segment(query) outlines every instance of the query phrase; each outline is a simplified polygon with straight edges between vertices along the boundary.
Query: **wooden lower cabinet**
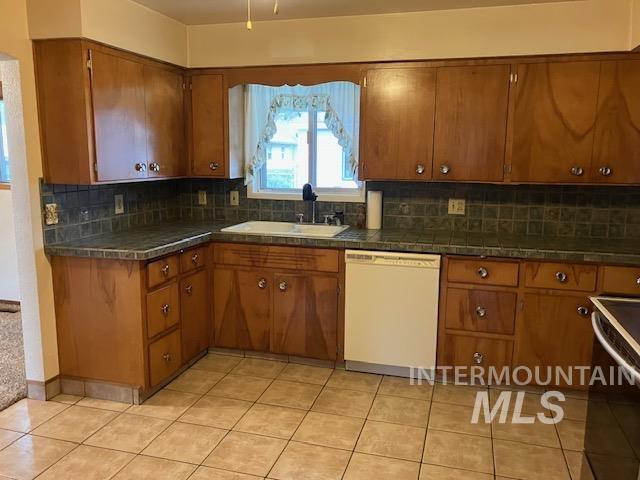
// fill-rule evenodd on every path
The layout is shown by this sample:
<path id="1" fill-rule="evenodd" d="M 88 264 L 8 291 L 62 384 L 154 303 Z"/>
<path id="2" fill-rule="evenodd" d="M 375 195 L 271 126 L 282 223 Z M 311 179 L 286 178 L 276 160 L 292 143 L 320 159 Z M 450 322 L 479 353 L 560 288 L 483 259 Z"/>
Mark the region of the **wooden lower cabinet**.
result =
<path id="1" fill-rule="evenodd" d="M 443 357 L 444 365 L 455 366 L 475 367 L 479 366 L 488 370 L 491 367 L 497 368 L 498 372 L 503 368 L 511 366 L 512 361 L 513 341 L 507 340 L 466 335 L 455 335 L 447 334 L 444 339 L 446 347 L 446 352 Z"/>
<path id="2" fill-rule="evenodd" d="M 511 335 L 514 333 L 514 323 L 516 309 L 517 297 L 516 292 L 460 288 L 449 288 L 447 292 L 447 300 L 444 320 L 446 327 L 450 329 Z"/>
<path id="3" fill-rule="evenodd" d="M 171 333 L 150 344 L 149 347 L 149 366 L 150 386 L 153 387 L 157 385 L 177 371 L 182 366 L 180 331 L 176 330 Z"/>
<path id="4" fill-rule="evenodd" d="M 179 324 L 180 318 L 180 305 L 178 284 L 174 282 L 166 286 L 147 294 L 146 304 L 147 306 L 147 334 L 148 338 L 152 338 L 172 327 Z"/>
<path id="5" fill-rule="evenodd" d="M 210 320 L 210 300 L 209 276 L 207 270 L 203 270 L 184 277 L 180 282 L 180 289 L 182 352 L 183 359 L 186 363 L 208 348 L 210 334 L 209 330 Z"/>

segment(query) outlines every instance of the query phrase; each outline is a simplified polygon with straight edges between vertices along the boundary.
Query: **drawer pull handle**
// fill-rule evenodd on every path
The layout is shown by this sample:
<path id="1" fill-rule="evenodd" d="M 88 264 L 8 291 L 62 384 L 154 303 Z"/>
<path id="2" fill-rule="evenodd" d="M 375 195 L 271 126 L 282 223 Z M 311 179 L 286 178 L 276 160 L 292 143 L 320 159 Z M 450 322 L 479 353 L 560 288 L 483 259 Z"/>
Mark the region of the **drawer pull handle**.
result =
<path id="1" fill-rule="evenodd" d="M 160 168 L 160 164 L 154 162 L 149 164 L 149 169 L 153 172 L 160 172 L 161 166 Z"/>
<path id="2" fill-rule="evenodd" d="M 479 353 L 480 352 L 475 352 L 473 355 L 473 360 L 475 364 L 479 365 L 483 363 L 483 354 Z"/>
<path id="3" fill-rule="evenodd" d="M 485 317 L 487 313 L 485 308 L 483 307 L 477 307 L 476 310 L 476 315 L 480 318 L 481 318 Z"/>
<path id="4" fill-rule="evenodd" d="M 443 175 L 447 175 L 450 171 L 450 167 L 448 165 L 444 164 L 440 166 L 440 171 Z"/>
<path id="5" fill-rule="evenodd" d="M 287 283 L 285 281 L 281 281 L 279 284 L 279 289 L 282 291 L 286 291 L 288 287 Z"/>
<path id="6" fill-rule="evenodd" d="M 219 167 L 219 163 L 217 162 L 211 162 L 209 165 L 210 170 L 214 171 L 218 169 Z"/>
<path id="7" fill-rule="evenodd" d="M 603 166 L 599 168 L 599 172 L 602 176 L 607 177 L 611 176 L 612 172 L 612 170 L 610 167 L 606 166 Z"/>
<path id="8" fill-rule="evenodd" d="M 566 283 L 568 279 L 568 275 L 565 272 L 559 271 L 555 274 L 556 279 L 561 283 Z"/>
<path id="9" fill-rule="evenodd" d="M 258 282 L 258 287 L 261 289 L 265 289 L 267 285 L 267 282 L 265 278 L 261 278 Z"/>
<path id="10" fill-rule="evenodd" d="M 162 357 L 164 361 L 168 363 L 172 361 L 172 355 L 169 353 L 165 353 Z"/>
<path id="11" fill-rule="evenodd" d="M 636 285 L 639 286 L 640 286 L 640 278 L 639 276 L 636 280 Z"/>
<path id="12" fill-rule="evenodd" d="M 489 275 L 489 274 L 488 270 L 484 267 L 480 267 L 477 272 L 480 277 L 480 278 L 484 279 L 488 277 Z"/>
<path id="13" fill-rule="evenodd" d="M 580 166 L 575 166 L 571 168 L 571 174 L 575 176 L 582 176 L 584 172 L 584 169 Z"/>
<path id="14" fill-rule="evenodd" d="M 169 304 L 164 304 L 161 308 L 161 310 L 164 316 L 167 317 L 170 311 L 170 307 Z"/>
<path id="15" fill-rule="evenodd" d="M 185 288 L 186 293 L 190 296 L 191 296 L 193 292 L 193 288 L 192 285 L 187 285 Z"/>
<path id="16" fill-rule="evenodd" d="M 583 306 L 581 306 L 577 308 L 577 311 L 579 315 L 585 317 L 589 316 L 589 312 L 590 313 L 588 308 Z"/>
<path id="17" fill-rule="evenodd" d="M 424 165 L 420 164 L 418 164 L 416 168 L 416 172 L 418 175 L 422 175 L 425 171 L 425 169 Z"/>
<path id="18" fill-rule="evenodd" d="M 170 267 L 169 264 L 165 264 L 161 269 L 161 273 L 166 277 L 168 276 L 170 271 Z"/>
<path id="19" fill-rule="evenodd" d="M 191 258 L 191 260 L 194 265 L 198 265 L 199 260 L 199 256 L 196 252 Z"/>
<path id="20" fill-rule="evenodd" d="M 136 163 L 135 166 L 135 170 L 140 173 L 144 173 L 145 172 L 147 167 L 145 163 Z"/>

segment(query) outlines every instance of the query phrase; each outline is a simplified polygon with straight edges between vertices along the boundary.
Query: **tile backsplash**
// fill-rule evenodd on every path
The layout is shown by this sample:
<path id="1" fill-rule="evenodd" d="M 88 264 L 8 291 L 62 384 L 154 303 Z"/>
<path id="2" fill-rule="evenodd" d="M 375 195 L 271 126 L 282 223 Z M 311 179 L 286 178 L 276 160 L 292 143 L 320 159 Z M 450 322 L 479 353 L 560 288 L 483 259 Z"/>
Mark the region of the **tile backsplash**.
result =
<path id="1" fill-rule="evenodd" d="M 617 239 L 640 239 L 640 187 L 548 186 L 463 184 L 396 182 L 368 182 L 367 189 L 383 191 L 383 228 L 446 230 L 508 234 Z M 242 180 L 185 179 L 139 183 L 93 186 L 51 185 L 41 184 L 42 211 L 46 203 L 58 203 L 59 224 L 44 227 L 46 244 L 53 244 L 108 232 L 114 232 L 167 220 L 201 220 L 225 222 L 237 222 L 250 220 L 295 221 L 297 213 L 307 213 L 307 205 L 301 201 L 268 200 L 248 199 Z M 320 196 L 317 208 L 319 218 L 335 211 L 344 211 L 346 223 L 350 225 L 364 224 L 366 206 L 362 203 L 340 203 L 322 202 Z M 466 199 L 466 214 L 462 216 L 447 215 L 449 198 Z M 114 198 L 116 194 L 124 194 L 125 214 L 115 215 Z M 240 194 L 239 206 L 230 206 L 229 193 L 237 189 Z M 198 205 L 198 191 L 207 192 L 207 206 Z"/>

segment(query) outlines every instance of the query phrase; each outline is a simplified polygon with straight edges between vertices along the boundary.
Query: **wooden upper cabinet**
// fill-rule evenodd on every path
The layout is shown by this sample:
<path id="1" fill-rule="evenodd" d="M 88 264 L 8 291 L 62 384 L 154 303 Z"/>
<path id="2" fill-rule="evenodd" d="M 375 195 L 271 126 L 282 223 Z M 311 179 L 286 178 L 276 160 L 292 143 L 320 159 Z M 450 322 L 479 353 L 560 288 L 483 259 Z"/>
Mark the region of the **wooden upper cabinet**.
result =
<path id="1" fill-rule="evenodd" d="M 602 62 L 598 108 L 598 117 L 596 125 L 591 178 L 596 182 L 623 184 L 627 183 L 636 184 L 640 183 L 640 89 L 640 60 Z"/>
<path id="2" fill-rule="evenodd" d="M 219 74 L 195 75 L 191 77 L 191 101 L 192 123 L 191 127 L 192 143 L 192 173 L 196 176 L 205 176 L 227 178 L 227 164 L 225 157 L 224 134 L 224 111 L 223 76 Z"/>
<path id="3" fill-rule="evenodd" d="M 513 140 L 511 162 L 512 166 L 511 181 L 516 182 L 553 183 L 577 183 L 588 182 L 594 139 L 600 70 L 600 61 L 539 63 L 518 65 L 513 120 Z"/>
<path id="4" fill-rule="evenodd" d="M 477 181 L 498 182 L 503 180 L 508 105 L 511 65 L 489 65 L 487 66 L 438 67 L 437 82 L 433 168 L 433 179 L 438 180 Z"/>
<path id="5" fill-rule="evenodd" d="M 362 90 L 360 157 L 361 169 L 360 176 L 362 180 L 430 180 L 432 170 L 435 105 L 436 68 L 380 68 L 367 71 L 366 86 Z"/>
<path id="6" fill-rule="evenodd" d="M 184 111 L 184 78 L 180 71 L 171 69 L 144 65 L 144 78 L 145 104 L 146 110 L 148 173 L 148 177 L 174 177 L 185 176 L 187 172 Z"/>

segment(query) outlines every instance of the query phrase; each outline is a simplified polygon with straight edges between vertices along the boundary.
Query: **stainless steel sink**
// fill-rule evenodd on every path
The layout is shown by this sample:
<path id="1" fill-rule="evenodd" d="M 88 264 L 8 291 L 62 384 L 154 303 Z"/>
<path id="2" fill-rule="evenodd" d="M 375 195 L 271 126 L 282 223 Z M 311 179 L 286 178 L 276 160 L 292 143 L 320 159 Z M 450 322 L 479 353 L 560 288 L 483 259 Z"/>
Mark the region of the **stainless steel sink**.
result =
<path id="1" fill-rule="evenodd" d="M 281 222 L 257 221 L 250 221 L 221 229 L 222 232 L 250 235 L 285 236 L 315 237 L 326 238 L 331 238 L 346 230 L 350 226 L 337 226 L 321 224 L 309 224 Z"/>

